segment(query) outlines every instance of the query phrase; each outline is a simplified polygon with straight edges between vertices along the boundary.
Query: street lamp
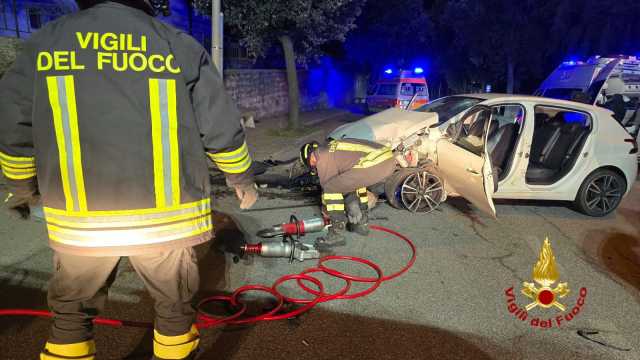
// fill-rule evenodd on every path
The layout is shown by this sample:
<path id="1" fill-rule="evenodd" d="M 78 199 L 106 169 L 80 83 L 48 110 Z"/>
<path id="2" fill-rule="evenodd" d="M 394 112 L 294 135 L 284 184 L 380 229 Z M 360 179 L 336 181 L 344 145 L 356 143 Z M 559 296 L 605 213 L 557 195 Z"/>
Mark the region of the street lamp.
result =
<path id="1" fill-rule="evenodd" d="M 220 74 L 221 77 L 223 77 L 223 15 L 221 12 L 221 0 L 212 0 L 212 11 L 211 15 L 212 23 L 212 32 L 211 51 L 211 55 L 213 59 L 214 65 Z"/>

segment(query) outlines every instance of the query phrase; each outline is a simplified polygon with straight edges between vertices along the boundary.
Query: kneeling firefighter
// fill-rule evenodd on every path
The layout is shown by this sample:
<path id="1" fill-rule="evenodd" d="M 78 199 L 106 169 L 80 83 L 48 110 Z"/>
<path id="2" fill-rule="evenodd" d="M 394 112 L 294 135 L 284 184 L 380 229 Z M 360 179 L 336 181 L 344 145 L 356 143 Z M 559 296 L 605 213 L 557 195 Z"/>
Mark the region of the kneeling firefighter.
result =
<path id="1" fill-rule="evenodd" d="M 361 235 L 369 235 L 368 224 L 369 196 L 375 197 L 375 193 L 380 191 L 368 192 L 367 188 L 379 188 L 385 179 L 393 174 L 397 165 L 390 148 L 370 141 L 353 139 L 332 140 L 323 146 L 316 142 L 311 142 L 302 146 L 300 150 L 300 156 L 302 163 L 318 176 L 322 192 L 323 212 L 332 220 L 327 237 L 320 240 L 319 245 L 333 246 L 344 244 L 344 238 L 342 231 L 346 229 Z"/>
<path id="2" fill-rule="evenodd" d="M 194 357 L 200 341 L 191 300 L 200 285 L 194 246 L 212 239 L 210 191 L 207 157 L 226 174 L 227 184 L 235 188 L 243 209 L 251 207 L 258 197 L 250 167 L 252 163 L 241 126 L 239 113 L 225 92 L 223 84 L 206 51 L 190 36 L 154 18 L 152 6 L 141 0 L 89 1 L 90 5 L 80 3 L 81 11 L 58 19 L 31 36 L 13 66 L 0 81 L 0 162 L 11 193 L 5 205 L 24 214 L 40 189 L 54 265 L 53 277 L 49 285 L 48 302 L 54 316 L 50 336 L 40 356 L 41 360 L 94 359 L 96 353 L 92 321 L 104 306 L 109 285 L 113 282 L 120 259 L 126 255 L 155 301 L 153 359 L 185 359 Z M 106 53 L 116 60 L 129 53 L 131 64 L 105 63 Z"/>

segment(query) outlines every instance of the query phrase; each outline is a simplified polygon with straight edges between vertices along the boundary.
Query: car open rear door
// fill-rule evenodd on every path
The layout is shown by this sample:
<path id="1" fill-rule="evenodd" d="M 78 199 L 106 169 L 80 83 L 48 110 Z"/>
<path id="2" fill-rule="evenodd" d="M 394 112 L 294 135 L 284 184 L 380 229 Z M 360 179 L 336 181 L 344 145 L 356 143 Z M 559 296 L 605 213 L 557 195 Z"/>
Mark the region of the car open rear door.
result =
<path id="1" fill-rule="evenodd" d="M 491 108 L 484 106 L 476 106 L 468 111 L 459 121 L 452 125 L 452 131 L 447 131 L 452 137 L 440 139 L 437 143 L 437 154 L 438 168 L 444 178 L 445 184 L 458 194 L 468 200 L 484 212 L 494 217 L 496 213 L 492 197 L 494 190 L 494 182 L 492 166 L 486 149 L 487 133 L 488 126 L 491 119 Z"/>

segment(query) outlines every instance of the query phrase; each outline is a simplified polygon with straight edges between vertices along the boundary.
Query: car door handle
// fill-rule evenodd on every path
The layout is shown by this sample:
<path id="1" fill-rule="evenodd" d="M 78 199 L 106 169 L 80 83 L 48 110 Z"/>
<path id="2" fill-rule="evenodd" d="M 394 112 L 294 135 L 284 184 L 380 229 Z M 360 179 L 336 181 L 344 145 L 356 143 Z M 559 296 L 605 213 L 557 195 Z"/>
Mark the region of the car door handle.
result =
<path id="1" fill-rule="evenodd" d="M 471 168 L 467 168 L 466 171 L 474 175 L 479 175 L 481 174 L 477 171 Z"/>

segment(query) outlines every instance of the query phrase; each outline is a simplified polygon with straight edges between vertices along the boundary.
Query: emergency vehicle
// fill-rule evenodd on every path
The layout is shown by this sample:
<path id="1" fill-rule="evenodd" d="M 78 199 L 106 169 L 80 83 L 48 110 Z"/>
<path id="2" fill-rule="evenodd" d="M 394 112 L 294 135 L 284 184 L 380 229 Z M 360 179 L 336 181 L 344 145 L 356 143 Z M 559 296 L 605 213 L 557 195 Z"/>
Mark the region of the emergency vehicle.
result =
<path id="1" fill-rule="evenodd" d="M 608 99 L 617 94 L 623 95 L 630 111 L 635 111 L 640 98 L 640 58 L 634 56 L 617 55 L 608 57 L 592 56 L 586 61 L 564 61 L 541 85 L 534 95 L 558 99 L 570 100 L 575 99 L 578 93 L 585 93 L 582 101 L 594 105 L 604 105 Z M 627 114 L 626 120 L 632 114 Z"/>
<path id="2" fill-rule="evenodd" d="M 615 55 L 606 57 L 592 56 L 586 61 L 565 61 L 545 80 L 535 94 L 541 96 L 558 99 L 574 100 L 603 107 L 612 110 L 611 101 L 615 95 L 621 95 L 624 103 L 624 114 L 619 117 L 619 122 L 631 134 L 635 137 L 640 137 L 640 58 L 636 56 Z"/>
<path id="3" fill-rule="evenodd" d="M 428 103 L 429 101 L 429 94 L 426 80 L 423 74 L 424 69 L 417 67 L 412 70 L 401 70 L 395 71 L 391 68 L 384 70 L 384 75 L 377 82 L 367 96 L 366 101 L 367 108 L 369 112 L 378 112 L 388 108 L 415 109 Z"/>

